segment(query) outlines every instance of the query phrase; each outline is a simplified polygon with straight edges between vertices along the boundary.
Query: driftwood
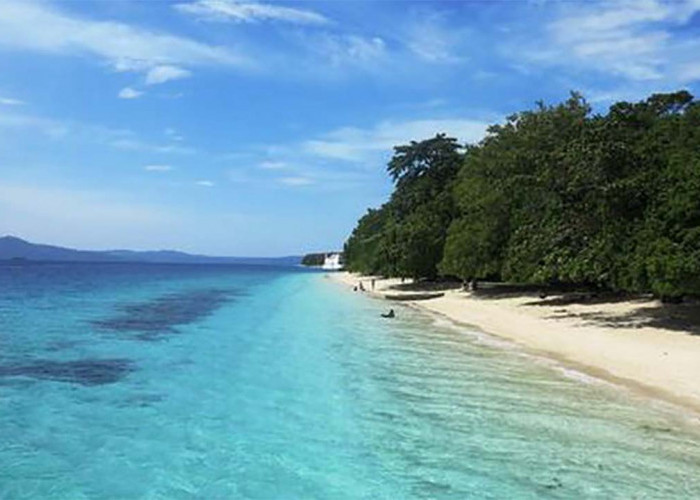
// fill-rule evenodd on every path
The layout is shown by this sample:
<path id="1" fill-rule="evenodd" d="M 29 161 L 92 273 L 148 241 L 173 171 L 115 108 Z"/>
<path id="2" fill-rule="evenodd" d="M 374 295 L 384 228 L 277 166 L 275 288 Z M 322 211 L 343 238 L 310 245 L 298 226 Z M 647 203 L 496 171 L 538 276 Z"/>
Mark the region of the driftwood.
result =
<path id="1" fill-rule="evenodd" d="M 425 292 L 421 293 L 412 293 L 390 294 L 384 294 L 384 298 L 389 300 L 402 301 L 410 301 L 427 300 L 441 297 L 445 295 L 443 292 Z"/>

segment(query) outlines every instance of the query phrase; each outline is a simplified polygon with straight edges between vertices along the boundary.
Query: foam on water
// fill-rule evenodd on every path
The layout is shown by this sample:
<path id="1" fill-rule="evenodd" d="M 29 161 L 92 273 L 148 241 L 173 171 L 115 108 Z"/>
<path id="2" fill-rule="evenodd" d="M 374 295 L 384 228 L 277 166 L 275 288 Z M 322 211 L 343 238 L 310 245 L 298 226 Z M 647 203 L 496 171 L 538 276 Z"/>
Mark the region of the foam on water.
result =
<path id="1" fill-rule="evenodd" d="M 94 265 L 57 267 L 27 266 L 0 271 L 0 498 L 664 498 L 700 497 L 698 431 L 672 412 L 607 385 L 585 383 L 544 363 L 534 363 L 514 348 L 491 344 L 487 336 L 401 307 L 394 321 L 380 318 L 385 304 L 346 290 L 316 274 L 248 267 Z"/>
<path id="2" fill-rule="evenodd" d="M 432 319 L 432 326 L 441 329 L 451 329 L 469 337 L 476 343 L 486 346 L 513 351 L 513 355 L 520 356 L 533 362 L 541 364 L 559 372 L 562 376 L 587 384 L 602 384 L 611 386 L 615 385 L 598 377 L 593 376 L 576 369 L 564 365 L 557 360 L 530 352 L 526 352 L 514 342 L 482 331 L 475 327 L 462 324 L 456 322 L 439 314 L 425 310 L 421 312 Z"/>

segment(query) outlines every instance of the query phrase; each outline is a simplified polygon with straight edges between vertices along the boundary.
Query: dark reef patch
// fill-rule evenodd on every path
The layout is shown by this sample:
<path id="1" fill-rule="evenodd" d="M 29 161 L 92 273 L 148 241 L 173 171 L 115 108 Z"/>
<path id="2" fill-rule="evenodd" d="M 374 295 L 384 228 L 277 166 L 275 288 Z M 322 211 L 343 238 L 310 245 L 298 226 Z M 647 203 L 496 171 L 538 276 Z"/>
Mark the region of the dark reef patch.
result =
<path id="1" fill-rule="evenodd" d="M 127 304 L 120 307 L 120 313 L 112 317 L 91 322 L 100 329 L 116 332 L 128 332 L 137 333 L 140 340 L 154 340 L 165 335 L 177 333 L 176 327 L 192 323 L 211 314 L 225 303 L 231 300 L 235 294 L 232 290 L 210 289 L 205 289 L 165 295 L 146 302 Z"/>
<path id="2" fill-rule="evenodd" d="M 0 366 L 0 377 L 15 377 L 22 376 L 38 379 L 81 384 L 87 386 L 103 385 L 117 382 L 136 369 L 129 359 L 86 359 L 73 361 L 56 361 L 42 360 L 27 364 Z"/>

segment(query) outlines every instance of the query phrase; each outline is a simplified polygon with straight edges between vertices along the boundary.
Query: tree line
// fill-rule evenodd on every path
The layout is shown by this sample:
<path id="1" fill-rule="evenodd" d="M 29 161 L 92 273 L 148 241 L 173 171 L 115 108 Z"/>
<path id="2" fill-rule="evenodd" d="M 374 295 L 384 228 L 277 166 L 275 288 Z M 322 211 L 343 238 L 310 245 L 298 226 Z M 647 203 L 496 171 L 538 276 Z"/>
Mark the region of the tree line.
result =
<path id="1" fill-rule="evenodd" d="M 568 100 L 552 107 L 539 102 L 534 109 L 510 115 L 504 123 L 490 126 L 484 139 L 477 144 L 463 145 L 441 133 L 430 139 L 396 147 L 386 168 L 395 186 L 389 200 L 379 208 L 369 210 L 357 223 L 344 247 L 346 268 L 363 273 L 431 279 L 446 275 L 464 280 L 484 279 L 521 284 L 577 284 L 627 292 L 652 292 L 664 298 L 700 293 L 700 105 L 688 91 L 654 95 L 637 103 L 617 102 L 604 114 L 595 114 L 582 96 L 573 92 Z"/>
<path id="2" fill-rule="evenodd" d="M 321 266 L 324 264 L 327 253 L 309 253 L 311 254 L 306 254 L 302 257 L 301 264 L 305 266 Z"/>

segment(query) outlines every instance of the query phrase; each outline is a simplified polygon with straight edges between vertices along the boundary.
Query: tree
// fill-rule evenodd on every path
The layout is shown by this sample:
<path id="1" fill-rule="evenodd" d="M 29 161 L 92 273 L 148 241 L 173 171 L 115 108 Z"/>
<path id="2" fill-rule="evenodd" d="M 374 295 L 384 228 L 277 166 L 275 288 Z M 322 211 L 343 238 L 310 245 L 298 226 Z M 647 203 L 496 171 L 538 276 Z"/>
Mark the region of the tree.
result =
<path id="1" fill-rule="evenodd" d="M 431 139 L 397 147 L 387 169 L 396 187 L 389 200 L 381 209 L 362 218 L 347 245 L 358 268 L 380 270 L 385 274 L 433 278 L 440 274 L 465 278 L 499 279 L 519 283 L 573 283 L 637 292 L 651 291 L 666 299 L 688 294 L 700 294 L 700 105 L 686 90 L 669 94 L 655 94 L 637 103 L 620 102 L 611 106 L 607 114 L 594 114 L 581 95 L 574 93 L 563 103 L 551 107 L 539 102 L 535 109 L 511 115 L 503 124 L 491 126 L 485 139 L 462 150 L 455 140 L 440 134 Z"/>
<path id="2" fill-rule="evenodd" d="M 433 138 L 396 147 L 394 154 L 386 169 L 396 185 L 389 201 L 378 210 L 371 210 L 361 218 L 345 246 L 346 266 L 351 270 L 369 273 L 378 273 L 390 276 L 410 276 L 416 278 L 434 278 L 438 275 L 437 266 L 442 257 L 447 228 L 454 214 L 451 185 L 461 165 L 462 157 L 457 141 L 440 133 Z"/>

